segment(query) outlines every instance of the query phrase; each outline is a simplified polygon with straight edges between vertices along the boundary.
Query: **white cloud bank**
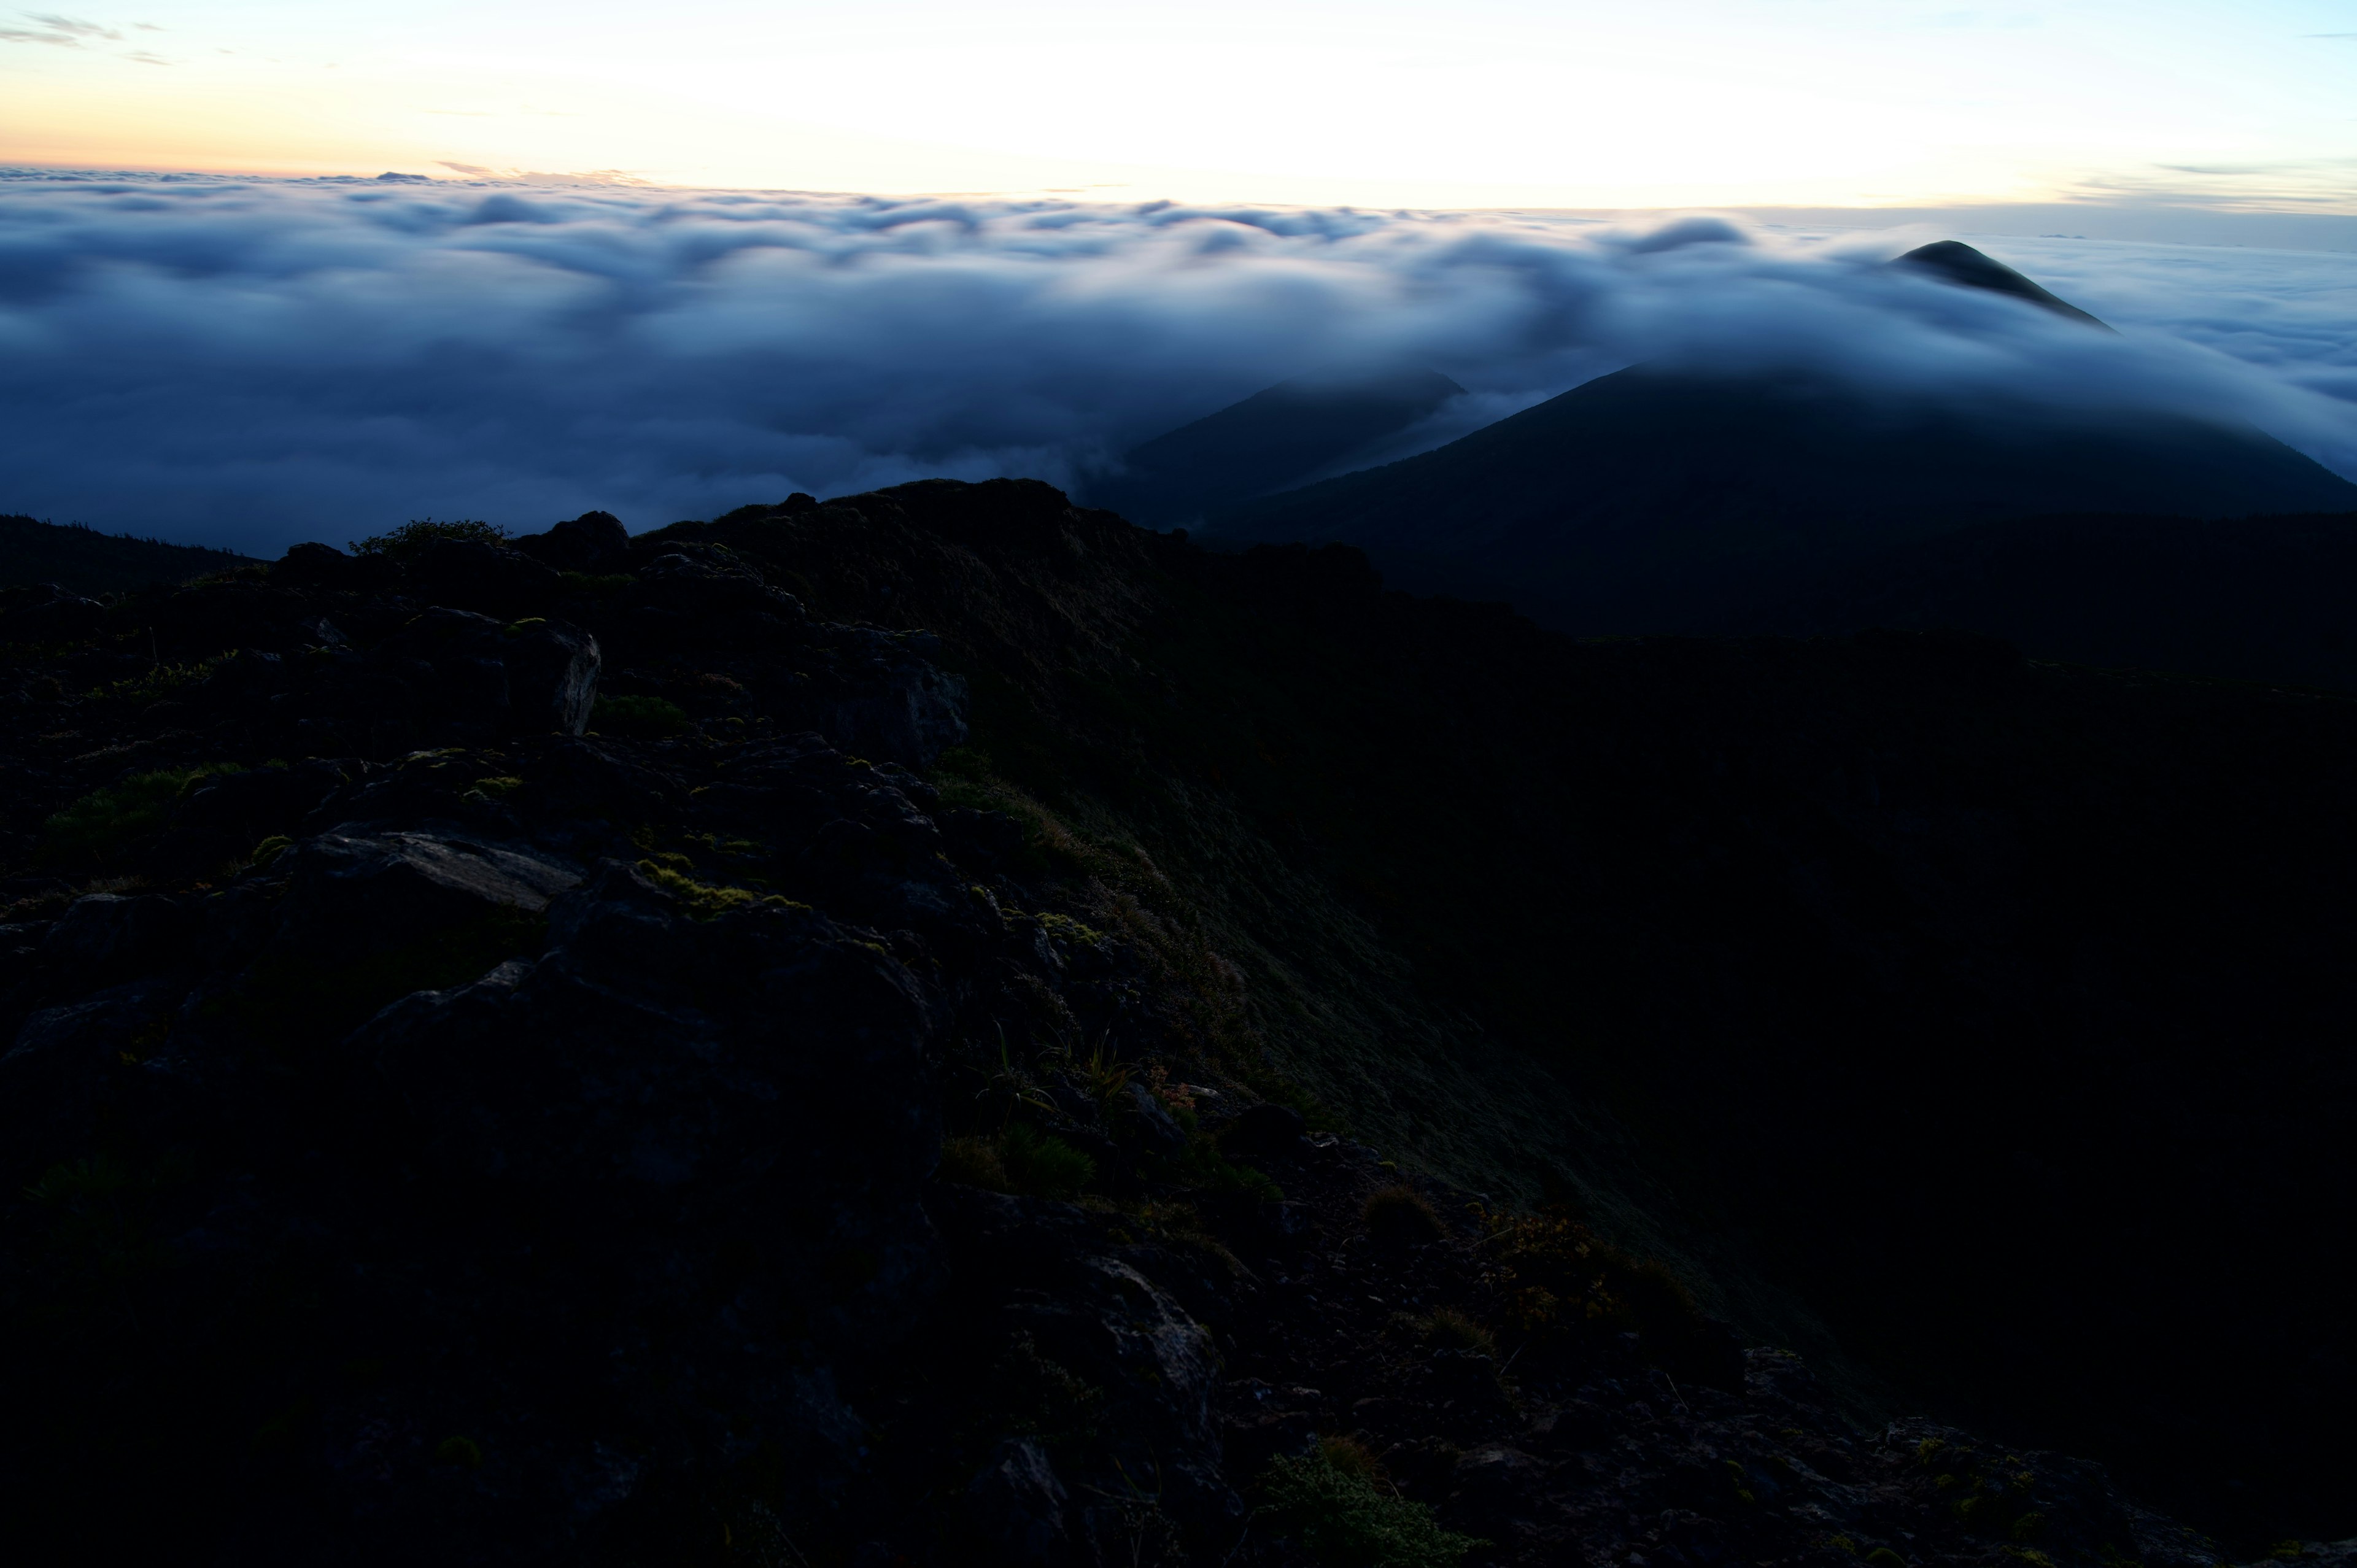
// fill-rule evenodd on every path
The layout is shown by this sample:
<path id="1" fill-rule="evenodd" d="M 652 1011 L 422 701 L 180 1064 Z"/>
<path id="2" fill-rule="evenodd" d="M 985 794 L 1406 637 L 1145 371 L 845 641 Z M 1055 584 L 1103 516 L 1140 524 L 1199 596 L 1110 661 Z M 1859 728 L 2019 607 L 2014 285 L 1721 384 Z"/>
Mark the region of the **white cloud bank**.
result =
<path id="1" fill-rule="evenodd" d="M 1128 445 L 1292 374 L 1361 360 L 1409 359 L 1448 371 L 1494 415 L 1638 358 L 1824 365 L 1878 382 L 2238 412 L 2349 474 L 2357 464 L 2357 257 L 2045 240 L 1984 246 L 2123 328 L 2117 338 L 1875 264 L 1933 231 L 1792 234 L 1708 218 L 1614 224 L 1557 216 L 1189 208 L 511 185 L 55 175 L 0 176 L 0 509 L 271 553 L 297 538 L 348 539 L 417 516 L 477 516 L 526 529 L 599 506 L 640 528 L 802 489 L 830 495 L 922 476 L 1036 475 L 1079 489 Z"/>

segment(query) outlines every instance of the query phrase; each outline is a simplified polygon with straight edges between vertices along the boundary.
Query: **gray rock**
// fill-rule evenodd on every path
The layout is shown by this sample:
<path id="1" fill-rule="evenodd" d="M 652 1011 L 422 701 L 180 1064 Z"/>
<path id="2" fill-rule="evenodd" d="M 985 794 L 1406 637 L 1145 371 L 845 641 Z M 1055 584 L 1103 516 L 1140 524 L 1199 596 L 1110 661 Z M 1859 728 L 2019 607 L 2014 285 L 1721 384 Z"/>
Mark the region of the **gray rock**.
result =
<path id="1" fill-rule="evenodd" d="M 1052 1565 L 1074 1563 L 1078 1556 L 1065 1517 L 1069 1498 L 1042 1445 L 1035 1439 L 1003 1439 L 988 1463 L 974 1476 L 967 1489 L 967 1511 L 980 1545 L 1005 1563 Z"/>
<path id="2" fill-rule="evenodd" d="M 447 929 L 503 910 L 540 913 L 559 895 L 582 881 L 577 870 L 533 853 L 464 837 L 419 832 L 371 834 L 322 833 L 287 850 L 291 882 L 281 921 L 281 940 L 296 950 L 350 959 L 401 946 L 437 929 Z"/>
<path id="3" fill-rule="evenodd" d="M 12 1161 L 27 1169 L 87 1153 L 94 1136 L 99 1107 L 107 1096 L 110 1077 L 132 1067 L 125 1059 L 167 1026 L 183 988 L 153 980 L 97 992 L 70 1004 L 34 1011 L 21 1025 L 9 1049 L 0 1057 L 0 1143 Z"/>
<path id="4" fill-rule="evenodd" d="M 143 972 L 187 956 L 200 920 L 190 901 L 159 895 L 93 894 L 76 900 L 40 942 L 40 961 L 52 969 L 52 978 L 84 985 L 128 979 Z"/>
<path id="5" fill-rule="evenodd" d="M 1152 1092 L 1144 1084 L 1133 1081 L 1125 1085 L 1125 1095 L 1128 1115 L 1125 1120 L 1126 1129 L 1150 1152 L 1171 1157 L 1184 1151 L 1188 1135 Z"/>

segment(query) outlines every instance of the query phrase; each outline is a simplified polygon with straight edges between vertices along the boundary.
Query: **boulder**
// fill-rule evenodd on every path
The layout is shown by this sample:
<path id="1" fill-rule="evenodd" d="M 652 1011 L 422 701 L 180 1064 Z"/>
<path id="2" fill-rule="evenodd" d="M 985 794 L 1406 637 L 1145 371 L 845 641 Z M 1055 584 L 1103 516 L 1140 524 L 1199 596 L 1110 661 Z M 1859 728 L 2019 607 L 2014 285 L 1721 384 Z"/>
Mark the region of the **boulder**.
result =
<path id="1" fill-rule="evenodd" d="M 78 898 L 47 934 L 40 946 L 40 959 L 51 983 L 84 986 L 125 981 L 148 970 L 193 958 L 192 944 L 201 921 L 192 900 L 160 895 L 130 896 L 102 893 Z"/>
<path id="2" fill-rule="evenodd" d="M 558 570 L 533 557 L 499 544 L 475 540 L 434 539 L 425 541 L 405 554 L 402 562 L 410 593 L 432 603 L 510 616 L 527 608 L 544 607 L 562 589 Z"/>
<path id="3" fill-rule="evenodd" d="M 597 575 L 618 572 L 628 568 L 630 535 L 619 519 L 602 510 L 591 510 L 576 519 L 559 522 L 542 533 L 522 536 L 511 542 L 511 547 L 558 570 Z"/>
<path id="4" fill-rule="evenodd" d="M 593 707 L 601 657 L 596 639 L 568 623 L 538 619 L 502 624 L 464 609 L 438 606 L 415 618 L 367 656 L 360 669 L 371 676 L 393 678 L 405 688 L 420 738 L 491 738 L 509 734 L 583 733 Z"/>
<path id="5" fill-rule="evenodd" d="M 1003 1439 L 988 1463 L 974 1476 L 967 1489 L 968 1514 L 979 1545 L 992 1563 L 1048 1567 L 1081 1561 L 1065 1520 L 1069 1498 L 1043 1445 L 1035 1438 Z"/>
<path id="6" fill-rule="evenodd" d="M 51 1163 L 87 1155 L 95 1138 L 113 1077 L 135 1069 L 137 1059 L 166 1029 L 185 988 L 156 980 L 145 980 L 92 993 L 66 1004 L 38 1009 L 27 1016 L 0 1061 L 0 1177 L 19 1186 Z"/>
<path id="7" fill-rule="evenodd" d="M 346 553 L 322 542 L 307 542 L 291 545 L 280 561 L 272 565 L 272 581 L 293 588 L 338 590 L 358 585 L 365 572 Z"/>
<path id="8" fill-rule="evenodd" d="M 76 641 L 97 634 L 102 622 L 105 609 L 98 602 L 70 593 L 56 584 L 47 584 L 8 596 L 0 603 L 0 643 L 50 643 Z"/>
<path id="9" fill-rule="evenodd" d="M 1157 1098 L 1142 1083 L 1132 1081 L 1125 1086 L 1125 1130 L 1150 1152 L 1168 1157 L 1178 1155 L 1186 1149 L 1187 1135 Z"/>
<path id="10" fill-rule="evenodd" d="M 532 852 L 450 834 L 416 831 L 356 836 L 328 832 L 301 842 L 285 852 L 290 886 L 282 911 L 279 942 L 286 949 L 328 961 L 350 961 L 415 942 L 423 937 L 508 912 L 535 914 L 545 910 L 554 897 L 581 881 L 578 871 Z"/>

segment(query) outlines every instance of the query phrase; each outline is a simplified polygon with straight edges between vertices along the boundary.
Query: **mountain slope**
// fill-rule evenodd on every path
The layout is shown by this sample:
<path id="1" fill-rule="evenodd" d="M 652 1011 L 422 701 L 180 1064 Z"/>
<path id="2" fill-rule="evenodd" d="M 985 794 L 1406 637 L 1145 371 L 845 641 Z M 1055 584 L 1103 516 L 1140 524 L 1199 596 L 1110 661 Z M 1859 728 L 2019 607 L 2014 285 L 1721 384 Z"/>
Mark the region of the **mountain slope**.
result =
<path id="1" fill-rule="evenodd" d="M 2007 640 L 2040 657 L 2257 682 L 2357 690 L 2357 637 L 2352 633 L 2347 607 L 2357 600 L 2357 513 L 2219 520 L 2122 515 L 2046 517 L 1972 526 L 1869 559 L 1822 580 L 1805 594 L 1765 608 L 1802 631 L 1845 632 L 1866 625 L 1911 629 L 1964 627 Z"/>
<path id="2" fill-rule="evenodd" d="M 1213 524 L 1222 537 L 1355 543 L 1400 585 L 1507 600 L 1545 624 L 1587 633 L 1713 628 L 1735 609 L 1864 555 L 1975 522 L 2061 511 L 2224 516 L 2357 508 L 2357 489 L 2261 433 L 2179 417 L 2066 418 L 2040 412 L 1891 402 L 1828 382 L 1711 378 L 1637 367 L 1606 376 L 1429 454 L 1236 508 Z"/>
<path id="3" fill-rule="evenodd" d="M 2017 1436 L 2094 1451 L 2217 1529 L 2252 1529 L 2255 1498 L 2333 1531 L 2334 1415 L 2357 1387 L 2330 1348 L 2346 1248 L 2270 1286 L 2259 1328 L 2244 1287 L 2276 1247 L 2313 1245 L 2357 1195 L 2334 1145 L 2352 1107 L 2319 1030 L 2353 992 L 2335 881 L 2357 855 L 2335 800 L 2357 778 L 2357 710 L 2347 703 L 2025 663 L 2003 645 L 1958 636 L 1578 646 L 1491 609 L 1385 595 L 1352 551 L 1151 552 L 1136 569 L 1110 571 L 1134 537 L 1080 516 L 1019 569 L 1028 585 L 1097 631 L 1090 656 L 1060 672 L 1032 638 L 982 616 L 973 568 L 895 574 L 896 538 L 968 537 L 964 490 L 901 487 L 908 534 L 793 550 L 798 587 L 836 614 L 942 628 L 976 681 L 975 776 L 1082 841 L 1138 847 L 1246 980 L 1252 1027 L 1283 1064 L 1383 1144 L 1485 1189 L 1516 1168 L 1584 1190 L 1633 1236 L 1716 1269 L 1738 1316 L 1807 1333 L 1794 1298 L 1881 1377 Z M 1581 1119 L 1569 1142 L 1533 1137 L 1528 1112 Z M 1092 863 L 1155 908 L 1154 886 L 1120 870 L 1125 851 Z M 2251 1162 L 2259 1146 L 2301 1150 L 2298 1176 Z M 713 526 L 743 551 L 763 536 L 751 515 Z M 886 557 L 849 571 L 819 565 L 845 547 Z M 2287 1394 L 2246 1422 L 2254 1389 Z M 2198 1286 L 2171 1259 L 2204 1256 Z M 1103 582 L 1085 600 L 1049 583 Z"/>
<path id="4" fill-rule="evenodd" d="M 167 543 L 159 540 L 106 534 L 78 525 L 57 525 L 18 515 L 0 517 L 0 589 L 52 583 L 83 595 L 120 591 L 158 582 L 178 581 L 248 564 L 250 559 L 230 552 Z"/>
<path id="5" fill-rule="evenodd" d="M 1827 1564 L 1881 1550 L 1926 1564 L 2210 1561 L 2131 1509 L 2098 1470 L 2024 1448 L 2067 1446 L 2236 1545 L 2349 1530 L 2352 1099 L 2339 1033 L 2353 994 L 2357 703 L 2310 695 L 2042 665 L 1963 636 L 1575 643 L 1492 608 L 1389 595 L 1351 550 L 1207 553 L 1005 480 L 759 507 L 630 539 L 600 513 L 511 546 L 440 539 L 361 560 L 309 545 L 268 567 L 51 613 L 28 639 L 0 612 L 0 922 L 10 1051 L 0 1058 L 0 1325 L 5 1502 L 71 1541 L 185 1560 L 1089 1562 L 1091 1553 L 1300 1568 L 1318 1560 L 1298 1519 L 1243 1514 L 1320 1434 L 1360 1433 L 1400 1491 L 1532 1568 L 1574 1551 Z M 1889 1402 L 1989 1430 L 1853 1432 L 1781 1355 L 1733 1348 L 1680 1294 L 1676 1273 L 1755 1337 L 1865 1364 Z"/>
<path id="6" fill-rule="evenodd" d="M 1297 378 L 1269 388 L 1197 421 L 1148 441 L 1125 455 L 1124 472 L 1091 485 L 1091 501 L 1154 527 L 1191 526 L 1211 512 L 1303 481 L 1415 423 L 1465 389 L 1429 370 L 1400 370 L 1377 374 Z"/>
<path id="7" fill-rule="evenodd" d="M 2054 512 L 2220 517 L 2357 510 L 2357 488 L 2247 424 L 2124 409 L 2074 410 L 1982 397 L 1879 392 L 1823 375 L 1740 376 L 1640 365 L 1596 380 L 1434 452 L 1234 507 L 1211 521 L 1208 532 L 1234 540 L 1351 542 L 1399 585 L 1509 602 L 1543 623 L 1581 634 L 1773 628 L 1792 625 L 1791 602 L 1821 575 L 1959 527 Z M 2102 326 L 2018 274 L 1969 248 L 1950 242 L 1912 252 L 1900 263 Z"/>

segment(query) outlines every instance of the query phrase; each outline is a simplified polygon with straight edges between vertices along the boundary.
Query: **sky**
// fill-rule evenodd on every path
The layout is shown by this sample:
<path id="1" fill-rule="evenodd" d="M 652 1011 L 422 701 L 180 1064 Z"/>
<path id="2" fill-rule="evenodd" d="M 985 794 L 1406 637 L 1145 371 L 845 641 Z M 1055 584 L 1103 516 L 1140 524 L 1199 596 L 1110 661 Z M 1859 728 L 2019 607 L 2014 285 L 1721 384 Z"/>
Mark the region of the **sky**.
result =
<path id="1" fill-rule="evenodd" d="M 0 163 L 54 166 L 329 174 L 498 174 L 819 191 L 984 193 L 1422 207 L 1903 206 L 1975 201 L 2122 200 L 2357 213 L 2357 0 L 2112 0 L 1964 6 L 1943 0 L 1233 0 L 944 3 L 941 0 L 467 0 L 365 6 L 302 0 L 78 0 L 74 10 L 0 12 Z"/>
<path id="2" fill-rule="evenodd" d="M 282 0 L 112 0 L 101 9 L 0 11 L 0 510 L 272 554 L 298 538 L 343 542 L 420 516 L 477 517 L 522 530 L 600 507 L 641 528 L 805 489 L 823 496 L 926 476 L 1037 475 L 1084 495 L 1131 445 L 1287 377 L 1373 360 L 1430 364 L 1469 389 L 1400 448 L 1433 444 L 1640 359 L 1776 361 L 1914 389 L 2162 405 L 2246 419 L 2357 478 L 2357 0 L 2148 0 L 1976 8 L 1903 0 L 1452 0 L 943 5 L 926 0 L 335 5 Z M 1882 262 L 1940 237 L 1969 240 L 2116 325 L 2117 338 L 2068 329 L 2029 307 L 1891 274 Z"/>

